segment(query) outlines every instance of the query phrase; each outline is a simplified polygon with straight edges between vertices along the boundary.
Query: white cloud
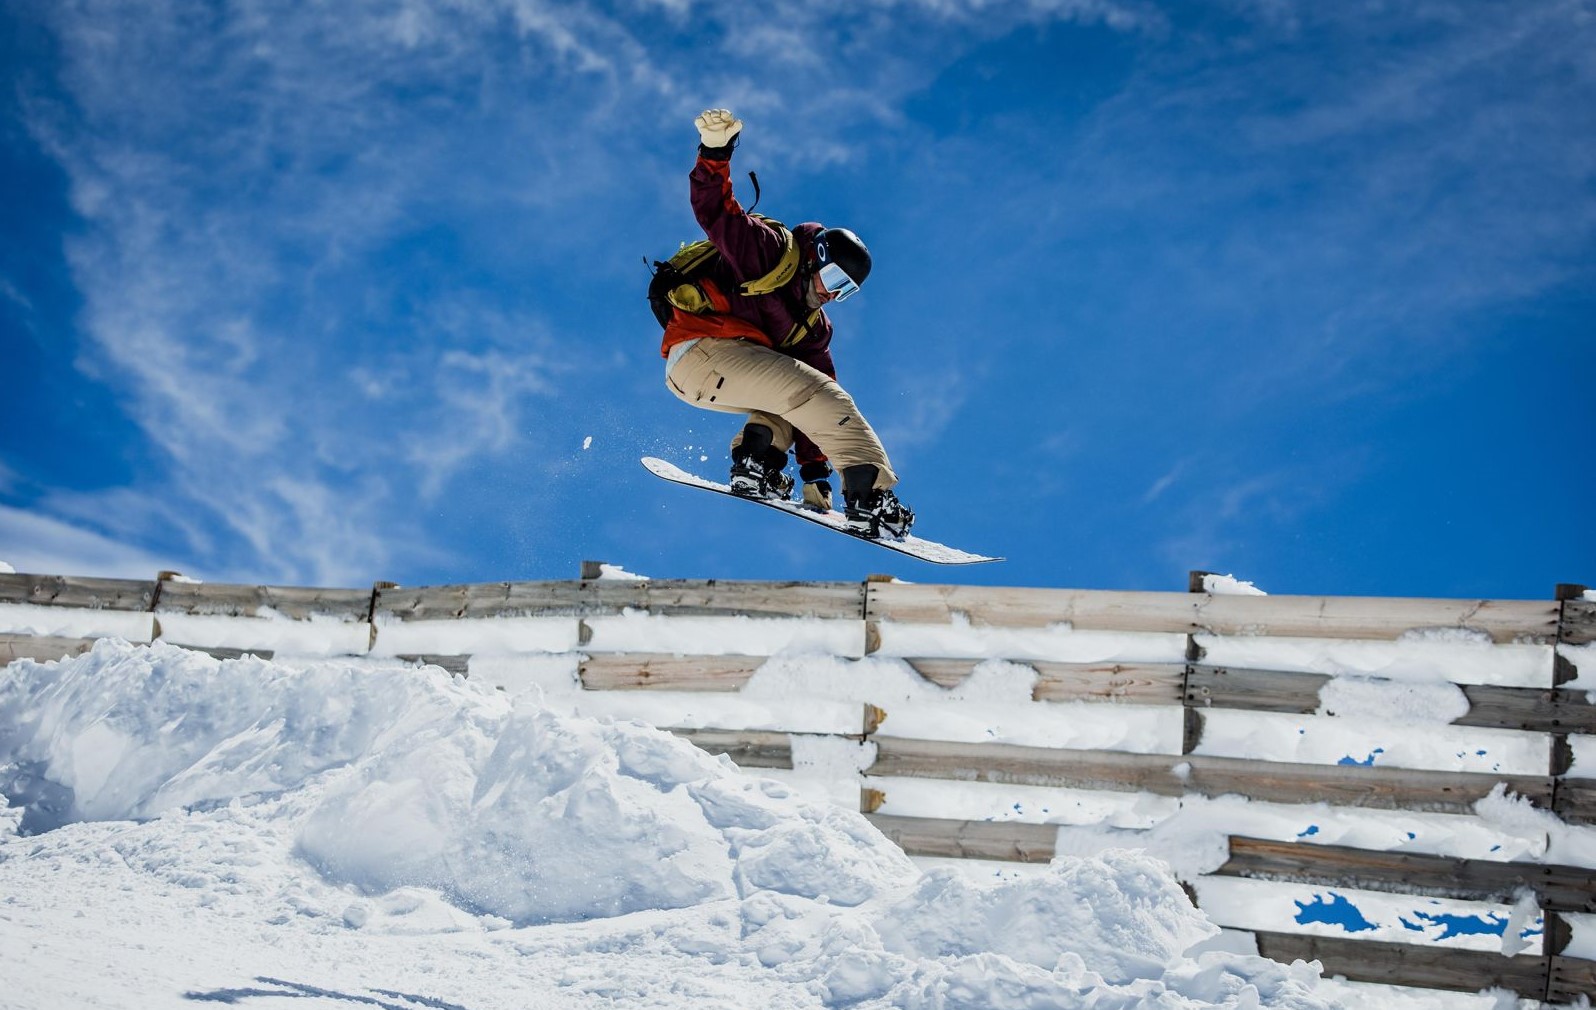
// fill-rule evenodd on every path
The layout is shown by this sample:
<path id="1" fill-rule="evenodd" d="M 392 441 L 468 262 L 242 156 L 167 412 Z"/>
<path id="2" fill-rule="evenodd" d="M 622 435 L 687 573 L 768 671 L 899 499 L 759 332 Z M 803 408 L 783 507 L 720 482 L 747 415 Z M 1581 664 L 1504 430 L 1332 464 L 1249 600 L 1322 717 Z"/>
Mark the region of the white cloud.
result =
<path id="1" fill-rule="evenodd" d="M 173 559 L 134 547 L 90 529 L 0 504 L 0 560 L 12 566 L 15 571 L 36 574 L 154 579 L 159 572 L 174 568 Z"/>

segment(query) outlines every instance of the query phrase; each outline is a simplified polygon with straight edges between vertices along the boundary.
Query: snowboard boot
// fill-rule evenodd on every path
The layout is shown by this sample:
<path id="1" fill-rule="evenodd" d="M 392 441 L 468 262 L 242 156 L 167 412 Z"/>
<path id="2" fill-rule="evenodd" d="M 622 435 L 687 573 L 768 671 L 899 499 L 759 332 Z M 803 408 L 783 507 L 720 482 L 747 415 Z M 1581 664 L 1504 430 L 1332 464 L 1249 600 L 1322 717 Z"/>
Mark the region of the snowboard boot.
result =
<path id="1" fill-rule="evenodd" d="M 914 523 L 914 512 L 899 501 L 892 491 L 875 489 L 873 485 L 879 472 L 874 465 L 864 464 L 846 468 L 843 472 L 846 528 L 851 532 L 876 539 L 886 536 L 902 539 Z"/>
<path id="2" fill-rule="evenodd" d="M 744 429 L 742 441 L 732 449 L 732 464 L 729 481 L 732 492 L 747 497 L 789 499 L 794 486 L 793 478 L 785 472 L 787 453 L 772 446 L 772 432 L 766 425 L 748 424 Z"/>

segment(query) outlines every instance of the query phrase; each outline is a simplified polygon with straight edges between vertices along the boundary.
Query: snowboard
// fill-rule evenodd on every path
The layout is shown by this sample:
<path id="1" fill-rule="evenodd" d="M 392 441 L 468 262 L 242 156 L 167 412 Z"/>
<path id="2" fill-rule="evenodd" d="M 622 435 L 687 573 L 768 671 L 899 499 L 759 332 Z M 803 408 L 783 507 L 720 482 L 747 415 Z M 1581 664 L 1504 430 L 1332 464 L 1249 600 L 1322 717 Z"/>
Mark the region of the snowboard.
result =
<path id="1" fill-rule="evenodd" d="M 862 541 L 902 554 L 936 564 L 961 565 L 1000 561 L 1005 559 L 971 553 L 911 535 L 898 539 L 877 539 L 848 530 L 841 511 L 820 511 L 793 500 L 755 498 L 737 494 L 727 484 L 714 482 L 695 476 L 666 461 L 651 457 L 643 457 L 640 462 L 654 475 L 684 486 L 703 489 L 786 513 Z"/>

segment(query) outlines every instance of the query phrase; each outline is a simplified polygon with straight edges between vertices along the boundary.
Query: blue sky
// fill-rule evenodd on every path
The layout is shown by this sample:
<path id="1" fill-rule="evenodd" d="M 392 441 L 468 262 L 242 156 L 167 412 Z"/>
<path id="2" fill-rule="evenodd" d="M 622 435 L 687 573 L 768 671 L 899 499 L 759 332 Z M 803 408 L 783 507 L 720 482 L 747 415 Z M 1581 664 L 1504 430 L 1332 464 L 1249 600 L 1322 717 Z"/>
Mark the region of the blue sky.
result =
<path id="1" fill-rule="evenodd" d="M 0 429 L 0 558 L 21 569 L 146 576 L 163 567 L 214 580 L 344 585 L 571 578 L 584 557 L 673 577 L 853 579 L 878 571 L 917 581 L 1179 590 L 1191 568 L 1231 572 L 1273 592 L 1548 597 L 1555 582 L 1596 580 L 1596 10 L 1589 1 L 1322 3 L 1264 0 L 1176 4 L 1090 0 L 855 2 L 348 0 L 344 3 L 22 0 L 0 8 L 0 222 L 0 340 L 10 421 Z M 877 261 L 865 292 L 834 311 L 839 375 L 884 437 L 925 536 L 1012 559 L 977 569 L 935 569 L 767 512 L 663 484 L 635 463 L 648 453 L 718 476 L 736 420 L 686 408 L 664 390 L 643 264 L 696 234 L 686 194 L 699 109 L 730 106 L 749 124 L 734 168 L 760 172 L 765 213 L 855 228 Z"/>

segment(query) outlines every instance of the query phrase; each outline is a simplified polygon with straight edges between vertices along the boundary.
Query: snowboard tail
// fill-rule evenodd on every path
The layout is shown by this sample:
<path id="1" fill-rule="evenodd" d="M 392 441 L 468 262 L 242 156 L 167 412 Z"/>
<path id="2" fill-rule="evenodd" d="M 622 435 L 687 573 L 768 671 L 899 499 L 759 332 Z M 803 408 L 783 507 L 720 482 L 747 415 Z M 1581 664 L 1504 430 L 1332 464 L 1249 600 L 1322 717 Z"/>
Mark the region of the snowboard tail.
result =
<path id="1" fill-rule="evenodd" d="M 897 539 L 874 538 L 855 531 L 847 526 L 843 514 L 837 511 L 821 512 L 793 500 L 752 497 L 734 492 L 728 484 L 719 483 L 695 476 L 666 461 L 652 457 L 643 457 L 640 462 L 654 475 L 684 486 L 702 489 L 783 512 L 858 540 L 931 563 L 957 565 L 973 564 L 1000 561 L 1005 559 L 972 553 L 912 535 Z"/>

